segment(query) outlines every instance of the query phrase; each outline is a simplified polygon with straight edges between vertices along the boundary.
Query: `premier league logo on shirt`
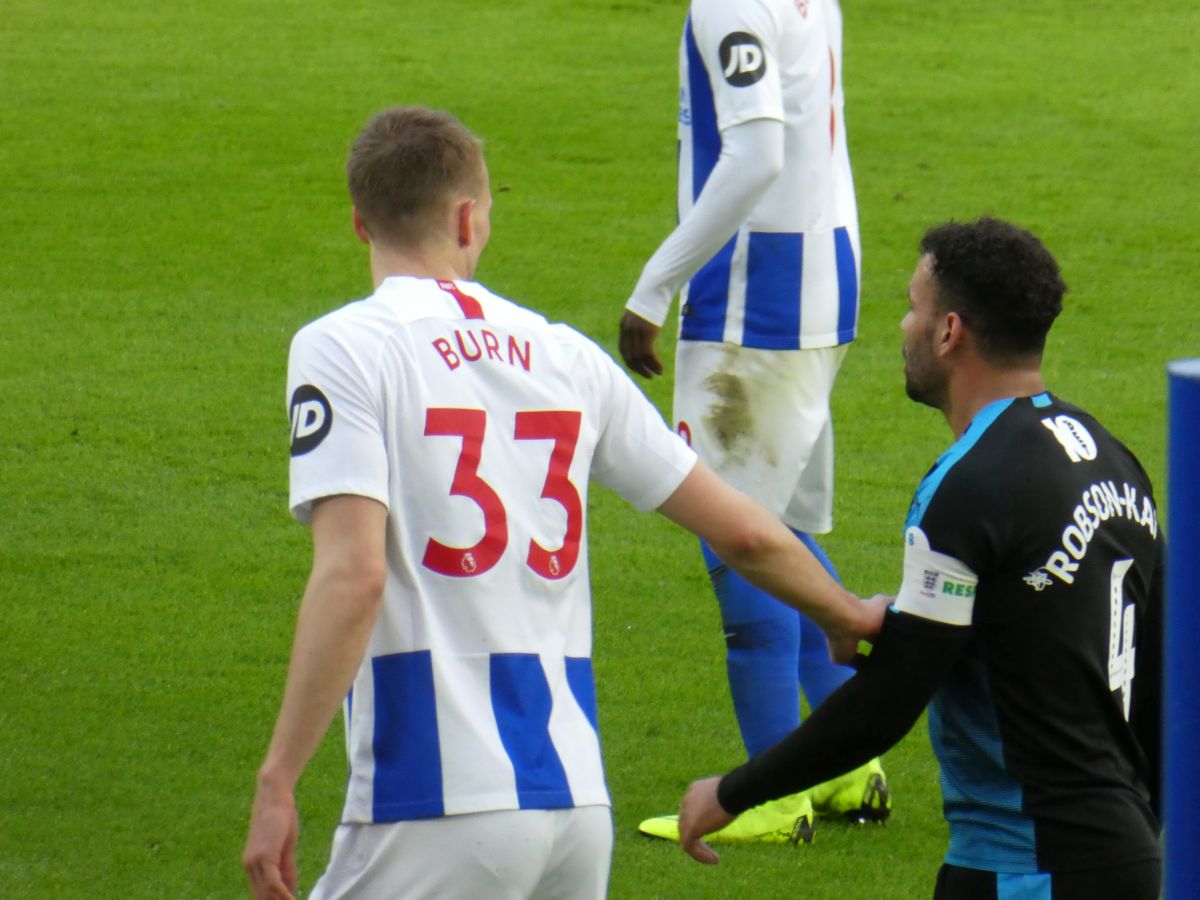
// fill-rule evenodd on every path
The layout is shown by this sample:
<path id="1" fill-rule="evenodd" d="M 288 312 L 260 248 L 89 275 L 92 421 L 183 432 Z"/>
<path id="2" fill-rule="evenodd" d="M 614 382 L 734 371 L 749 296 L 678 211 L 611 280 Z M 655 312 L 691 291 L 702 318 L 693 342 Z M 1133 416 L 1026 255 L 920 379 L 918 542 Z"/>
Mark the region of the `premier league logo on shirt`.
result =
<path id="1" fill-rule="evenodd" d="M 727 35 L 721 43 L 719 50 L 721 67 L 726 81 L 734 87 L 745 87 L 760 81 L 766 73 L 766 58 L 761 41 L 753 34 L 739 31 Z"/>

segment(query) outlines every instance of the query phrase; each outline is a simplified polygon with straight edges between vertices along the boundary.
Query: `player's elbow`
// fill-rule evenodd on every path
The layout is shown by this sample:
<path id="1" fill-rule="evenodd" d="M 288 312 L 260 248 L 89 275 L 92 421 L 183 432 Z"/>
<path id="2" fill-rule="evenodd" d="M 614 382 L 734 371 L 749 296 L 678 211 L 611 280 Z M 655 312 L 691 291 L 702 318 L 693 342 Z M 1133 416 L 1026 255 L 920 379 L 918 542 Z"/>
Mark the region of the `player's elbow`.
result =
<path id="1" fill-rule="evenodd" d="M 785 164 L 784 153 L 782 142 L 777 145 L 773 144 L 769 145 L 764 149 L 759 158 L 758 171 L 759 181 L 764 190 L 776 181 L 783 172 Z"/>
<path id="2" fill-rule="evenodd" d="M 344 610 L 354 615 L 372 616 L 377 612 L 386 584 L 387 576 L 386 561 L 367 554 L 352 554 L 341 557 L 314 571 L 314 580 L 325 595 L 339 597 Z"/>
<path id="3" fill-rule="evenodd" d="M 783 157 L 781 151 L 777 157 L 769 153 L 756 157 L 751 165 L 743 175 L 743 187 L 740 193 L 747 197 L 759 198 L 763 196 L 777 180 L 783 171 Z"/>
<path id="4" fill-rule="evenodd" d="M 778 529 L 771 527 L 764 527 L 764 523 L 757 517 L 749 517 L 735 523 L 725 531 L 720 541 L 713 543 L 713 549 L 722 560 L 734 568 L 754 567 L 757 563 L 769 557 L 778 548 Z"/>
<path id="5" fill-rule="evenodd" d="M 357 579 L 357 593 L 362 599 L 364 603 L 377 604 L 381 601 L 386 586 L 387 576 L 386 566 L 382 564 L 369 566 L 360 572 Z"/>
<path id="6" fill-rule="evenodd" d="M 372 610 L 380 601 L 386 585 L 387 575 L 386 563 L 383 559 L 363 558 L 354 561 L 352 570 L 346 573 L 346 585 L 351 596 L 360 604 Z"/>
<path id="7" fill-rule="evenodd" d="M 751 194 L 761 194 L 783 174 L 785 166 L 785 130 L 782 122 L 769 119 L 760 119 L 744 123 L 725 136 L 731 164 L 745 181 L 744 190 Z"/>

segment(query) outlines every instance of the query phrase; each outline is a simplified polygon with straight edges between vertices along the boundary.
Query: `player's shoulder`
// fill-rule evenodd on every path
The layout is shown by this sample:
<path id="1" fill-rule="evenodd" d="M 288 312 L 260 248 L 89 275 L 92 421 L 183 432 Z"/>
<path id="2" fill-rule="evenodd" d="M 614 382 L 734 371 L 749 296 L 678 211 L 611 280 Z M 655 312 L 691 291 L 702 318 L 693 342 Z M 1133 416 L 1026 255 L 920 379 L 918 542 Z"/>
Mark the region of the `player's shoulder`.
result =
<path id="1" fill-rule="evenodd" d="M 1143 490 L 1151 491 L 1151 484 L 1142 464 L 1130 448 L 1093 415 L 1079 407 L 1054 396 L 1052 405 L 1044 410 L 1037 423 L 1045 430 L 1043 439 L 1052 447 L 1051 451 L 1064 457 L 1072 466 L 1083 463 L 1089 472 L 1094 471 L 1108 476 L 1125 478 L 1142 484 Z"/>
<path id="2" fill-rule="evenodd" d="M 746 31 L 763 38 L 776 29 L 782 17 L 796 11 L 796 0 L 743 0 L 734 4 L 726 0 L 693 0 L 689 13 L 693 29 L 712 36 L 717 36 Z"/>
<path id="3" fill-rule="evenodd" d="M 995 400 L 978 411 L 963 433 L 937 460 L 917 487 L 906 520 L 906 536 L 915 528 L 927 537 L 931 547 L 968 563 L 976 573 L 985 570 L 994 561 L 997 548 L 1004 543 L 1006 533 L 1027 503 L 1028 496 L 1039 493 L 1033 483 L 1040 476 L 1037 465 L 1030 464 L 1028 426 L 1020 397 Z"/>
<path id="4" fill-rule="evenodd" d="M 299 328 L 294 335 L 291 344 L 291 350 L 293 354 L 313 351 L 323 346 L 345 342 L 347 338 L 358 330 L 355 326 L 364 316 L 369 297 L 353 300 L 329 311 Z"/>
<path id="5" fill-rule="evenodd" d="M 1026 458 L 1035 453 L 1046 463 L 1074 463 L 1099 460 L 1108 455 L 1124 458 L 1133 456 L 1128 448 L 1093 415 L 1084 409 L 1048 392 L 1016 399 L 1002 427 L 996 430 L 995 439 L 1004 447 L 1019 446 L 1024 448 Z"/>
<path id="6" fill-rule="evenodd" d="M 798 10 L 806 14 L 809 6 L 824 2 L 825 0 L 765 0 L 741 0 L 734 2 L 727 0 L 692 0 L 688 11 L 694 20 L 699 19 L 705 20 L 716 19 L 723 21 L 735 21 L 740 18 L 753 20 L 758 14 L 765 12 L 776 16 L 781 10 Z"/>
<path id="7" fill-rule="evenodd" d="M 453 287 L 467 298 L 478 302 L 481 306 L 485 318 L 496 321 L 505 320 L 521 321 L 530 324 L 547 324 L 545 317 L 528 307 L 503 295 L 478 281 L 455 281 Z"/>
<path id="8" fill-rule="evenodd" d="M 1080 408 L 1064 401 L 1045 390 L 1035 395 L 1010 398 L 994 402 L 979 412 L 958 443 L 965 461 L 990 468 L 1020 468 L 1020 461 L 1040 456 L 1054 458 L 1060 449 L 1071 451 L 1076 444 L 1086 449 L 1098 438 L 1106 442 L 1114 440 L 1096 419 Z M 1067 459 L 1077 454 L 1067 451 Z"/>
<path id="9" fill-rule="evenodd" d="M 573 373 L 572 380 L 585 392 L 611 393 L 619 379 L 627 377 L 611 356 L 594 339 L 567 323 L 550 323 L 548 331 L 556 345 L 563 365 Z"/>
<path id="10" fill-rule="evenodd" d="M 1038 395 L 1000 400 L 982 409 L 963 435 L 940 459 L 925 481 L 936 481 L 934 492 L 960 501 L 966 499 L 976 506 L 987 503 L 990 497 L 1008 508 L 1017 497 L 1048 497 L 1073 490 L 1079 480 L 1124 476 L 1145 480 L 1144 472 L 1134 455 L 1090 413 L 1045 391 Z"/>

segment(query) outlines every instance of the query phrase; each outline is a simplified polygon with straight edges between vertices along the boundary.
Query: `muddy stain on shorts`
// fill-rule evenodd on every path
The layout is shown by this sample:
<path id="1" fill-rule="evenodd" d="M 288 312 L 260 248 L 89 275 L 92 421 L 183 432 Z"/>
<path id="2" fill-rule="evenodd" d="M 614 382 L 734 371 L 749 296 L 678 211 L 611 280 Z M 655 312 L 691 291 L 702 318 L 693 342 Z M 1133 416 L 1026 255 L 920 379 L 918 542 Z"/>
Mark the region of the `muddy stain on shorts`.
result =
<path id="1" fill-rule="evenodd" d="M 713 434 L 726 455 L 726 462 L 737 462 L 745 459 L 753 446 L 754 421 L 748 394 L 744 380 L 738 376 L 727 372 L 717 372 L 709 376 L 704 382 L 704 388 L 715 397 L 703 422 L 705 427 Z"/>

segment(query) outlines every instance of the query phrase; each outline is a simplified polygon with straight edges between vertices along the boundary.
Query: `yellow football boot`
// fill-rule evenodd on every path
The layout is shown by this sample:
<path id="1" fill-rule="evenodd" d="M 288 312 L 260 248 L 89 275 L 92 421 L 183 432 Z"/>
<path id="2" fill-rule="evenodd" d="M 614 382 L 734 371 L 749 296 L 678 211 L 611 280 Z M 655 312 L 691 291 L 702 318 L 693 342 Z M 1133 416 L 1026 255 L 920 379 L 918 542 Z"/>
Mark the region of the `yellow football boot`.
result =
<path id="1" fill-rule="evenodd" d="M 714 844 L 775 843 L 794 845 L 813 842 L 814 816 L 813 803 L 809 792 L 803 792 L 768 802 L 744 812 L 723 828 L 705 837 L 705 841 Z M 639 824 L 639 830 L 643 835 L 679 842 L 678 815 L 665 815 L 648 819 Z"/>
<path id="2" fill-rule="evenodd" d="M 820 815 L 837 816 L 856 824 L 868 822 L 883 823 L 890 816 L 892 801 L 881 762 L 877 758 L 844 775 L 811 788 L 813 806 Z"/>

